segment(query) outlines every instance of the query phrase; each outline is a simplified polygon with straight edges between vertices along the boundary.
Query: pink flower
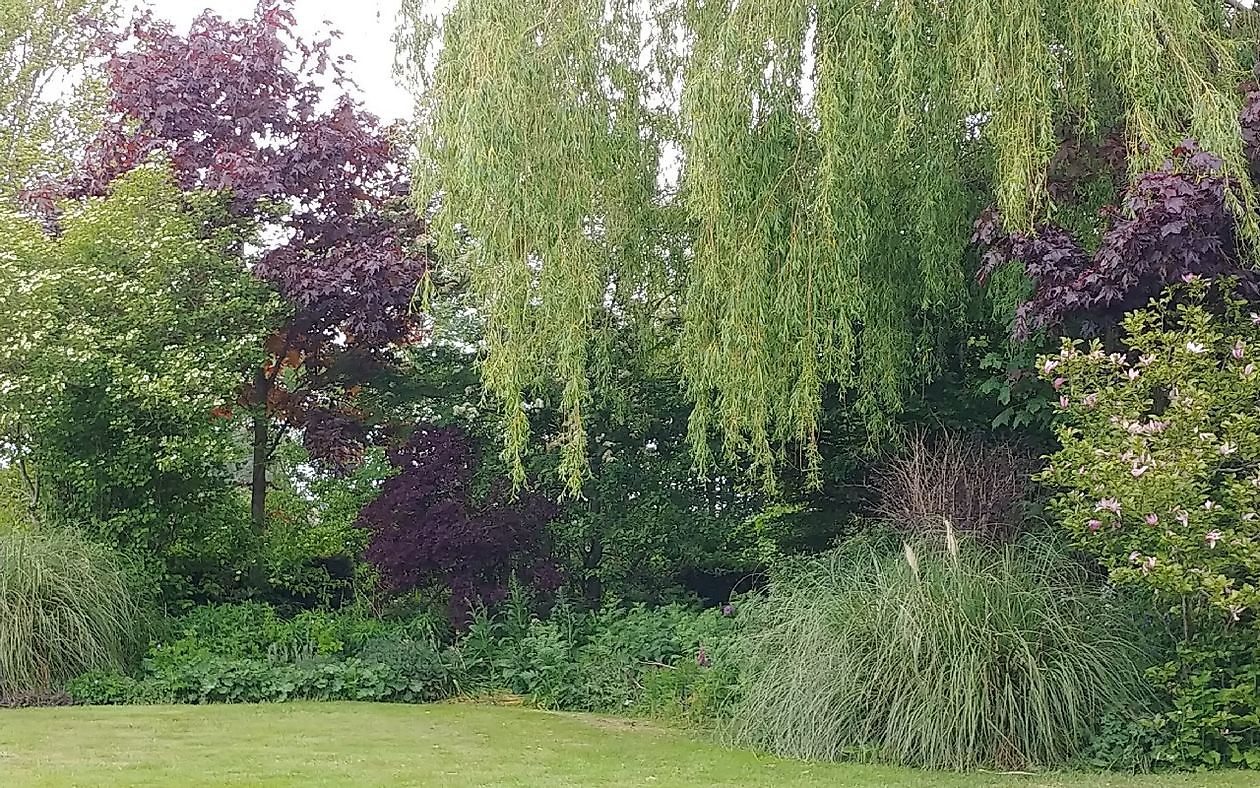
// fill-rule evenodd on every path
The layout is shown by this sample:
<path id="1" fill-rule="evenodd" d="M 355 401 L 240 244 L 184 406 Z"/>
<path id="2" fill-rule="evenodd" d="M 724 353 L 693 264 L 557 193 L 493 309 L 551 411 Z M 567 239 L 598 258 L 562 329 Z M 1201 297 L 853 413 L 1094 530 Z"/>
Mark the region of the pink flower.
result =
<path id="1" fill-rule="evenodd" d="M 1120 512 L 1120 504 L 1116 498 L 1106 498 L 1100 500 L 1096 505 L 1096 511 L 1108 511 L 1118 515 Z"/>
<path id="2" fill-rule="evenodd" d="M 1205 541 L 1210 548 L 1214 549 L 1218 542 L 1222 539 L 1222 533 L 1218 530 L 1213 530 L 1206 533 L 1205 536 Z"/>
<path id="3" fill-rule="evenodd" d="M 1148 556 L 1143 563 L 1143 572 L 1148 573 L 1155 568 L 1157 561 L 1155 556 Z"/>
<path id="4" fill-rule="evenodd" d="M 1176 512 L 1176 519 L 1183 527 L 1188 526 L 1188 513 L 1183 509 L 1177 509 Z"/>
<path id="5" fill-rule="evenodd" d="M 1053 359 L 1047 359 L 1044 363 L 1042 369 L 1044 374 L 1049 374 L 1060 365 L 1060 361 Z"/>
<path id="6" fill-rule="evenodd" d="M 1244 521 L 1251 521 L 1257 518 L 1257 514 L 1254 512 L 1248 512 L 1241 515 L 1241 519 Z"/>
<path id="7" fill-rule="evenodd" d="M 1189 284 L 1199 280 L 1200 277 L 1196 274 L 1192 273 L 1187 273 L 1182 276 L 1182 282 Z"/>
<path id="8" fill-rule="evenodd" d="M 1231 351 L 1232 357 L 1237 360 L 1243 360 L 1245 353 L 1245 348 L 1241 340 L 1236 342 Z"/>
<path id="9" fill-rule="evenodd" d="M 1229 610 L 1231 614 L 1231 620 L 1235 622 L 1239 621 L 1241 612 L 1245 611 L 1246 607 L 1234 604 L 1230 606 Z"/>
<path id="10" fill-rule="evenodd" d="M 1134 478 L 1140 478 L 1145 472 L 1149 470 L 1149 466 L 1145 465 L 1139 466 L 1135 466 L 1131 469 L 1131 473 Z"/>
<path id="11" fill-rule="evenodd" d="M 1159 519 L 1156 513 L 1151 513 L 1145 516 L 1145 521 L 1147 525 L 1153 526 L 1158 525 Z"/>
<path id="12" fill-rule="evenodd" d="M 1139 377 L 1140 373 L 1138 369 L 1134 368 L 1130 368 L 1126 373 L 1129 380 L 1135 380 Z"/>
<path id="13" fill-rule="evenodd" d="M 1139 366 L 1148 366 L 1157 360 L 1157 356 L 1154 354 L 1144 354 L 1139 356 Z"/>
<path id="14" fill-rule="evenodd" d="M 1096 532 L 1100 529 L 1102 525 L 1101 521 L 1094 519 L 1090 519 L 1087 524 L 1088 528 L 1092 533 Z"/>
<path id="15" fill-rule="evenodd" d="M 1059 401 L 1059 407 L 1062 409 L 1067 409 L 1069 406 L 1069 398 L 1065 395 L 1061 395 Z"/>
<path id="16" fill-rule="evenodd" d="M 1129 561 L 1134 564 L 1139 563 L 1142 554 L 1138 551 L 1134 551 L 1129 554 Z"/>
<path id="17" fill-rule="evenodd" d="M 1210 499 L 1205 500 L 1203 507 L 1206 510 L 1211 510 L 1215 508 L 1219 508 L 1219 505 Z"/>
<path id="18" fill-rule="evenodd" d="M 1066 377 L 1059 377 L 1055 378 L 1052 384 L 1054 389 L 1057 391 L 1061 389 L 1063 385 L 1067 382 Z"/>
<path id="19" fill-rule="evenodd" d="M 1089 393 L 1083 399 L 1083 403 L 1085 407 L 1090 408 L 1094 407 L 1097 403 L 1099 396 L 1097 393 Z"/>
<path id="20" fill-rule="evenodd" d="M 1249 363 L 1242 369 L 1242 374 L 1246 377 L 1250 377 L 1255 374 L 1256 368 L 1254 363 Z"/>
<path id="21" fill-rule="evenodd" d="M 1227 442 L 1222 444 L 1218 448 L 1219 454 L 1227 456 L 1236 453 L 1237 449 L 1237 445 Z"/>
<path id="22" fill-rule="evenodd" d="M 1255 312 L 1251 312 L 1250 316 L 1252 323 L 1256 325 L 1260 325 L 1260 313 Z"/>
<path id="23" fill-rule="evenodd" d="M 1122 366 L 1127 365 L 1127 359 L 1122 353 L 1111 353 L 1108 358 L 1113 363 Z"/>
<path id="24" fill-rule="evenodd" d="M 1192 341 L 1186 343 L 1186 350 L 1192 354 L 1200 354 L 1204 353 L 1206 349 L 1203 344 Z"/>

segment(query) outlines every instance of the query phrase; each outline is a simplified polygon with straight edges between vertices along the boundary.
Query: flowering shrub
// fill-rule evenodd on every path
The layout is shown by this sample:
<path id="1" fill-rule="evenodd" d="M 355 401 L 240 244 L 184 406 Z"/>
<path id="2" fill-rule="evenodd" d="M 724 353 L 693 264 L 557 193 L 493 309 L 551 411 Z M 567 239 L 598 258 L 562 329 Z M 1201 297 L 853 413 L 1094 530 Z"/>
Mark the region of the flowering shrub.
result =
<path id="1" fill-rule="evenodd" d="M 1236 622 L 1260 608 L 1260 520 L 1260 314 L 1246 310 L 1246 303 L 1227 298 L 1223 316 L 1205 307 L 1206 285 L 1191 278 L 1190 286 L 1163 296 L 1125 318 L 1128 352 L 1107 354 L 1096 340 L 1086 348 L 1080 341 L 1065 341 L 1060 354 L 1043 359 L 1039 369 L 1059 393 L 1062 418 L 1057 431 L 1062 446 L 1042 476 L 1065 491 L 1054 500 L 1055 511 L 1080 546 L 1099 558 L 1117 583 L 1145 585 L 1171 606 L 1185 599 L 1192 610 L 1205 606 Z"/>

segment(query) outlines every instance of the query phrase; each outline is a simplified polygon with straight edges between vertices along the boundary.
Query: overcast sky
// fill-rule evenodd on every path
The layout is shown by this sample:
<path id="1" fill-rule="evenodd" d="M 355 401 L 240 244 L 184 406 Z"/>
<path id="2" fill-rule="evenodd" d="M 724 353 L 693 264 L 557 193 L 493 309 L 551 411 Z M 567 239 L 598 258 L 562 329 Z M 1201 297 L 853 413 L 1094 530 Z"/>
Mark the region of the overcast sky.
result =
<path id="1" fill-rule="evenodd" d="M 407 91 L 398 86 L 393 78 L 394 48 L 392 39 L 400 0 L 297 0 L 294 4 L 301 34 L 308 38 L 319 32 L 321 23 L 326 19 L 344 35 L 335 45 L 340 53 L 349 53 L 356 59 L 350 66 L 350 73 L 361 89 L 364 103 L 370 111 L 388 121 L 411 116 L 412 103 Z M 183 30 L 207 7 L 227 19 L 251 16 L 258 0 L 146 0 L 158 16 L 169 19 Z"/>

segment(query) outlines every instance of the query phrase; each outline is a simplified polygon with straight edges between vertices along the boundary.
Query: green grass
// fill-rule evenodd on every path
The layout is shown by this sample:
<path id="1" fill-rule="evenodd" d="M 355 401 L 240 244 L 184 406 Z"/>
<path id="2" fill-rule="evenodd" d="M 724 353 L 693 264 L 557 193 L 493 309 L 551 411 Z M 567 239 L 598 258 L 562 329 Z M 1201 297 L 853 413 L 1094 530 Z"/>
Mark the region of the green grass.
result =
<path id="1" fill-rule="evenodd" d="M 1233 772 L 1204 775 L 1145 777 L 1082 775 L 1044 775 L 1025 777 L 991 774 L 966 775 L 864 765 L 804 763 L 731 750 L 695 740 L 684 733 L 626 720 L 477 705 L 290 704 L 259 706 L 108 707 L 0 710 L 0 786 L 299 786 L 322 785 L 542 786 L 827 786 L 831 788 L 1083 788 L 1090 786 L 1125 788 L 1238 788 L 1256 785 L 1256 775 Z"/>

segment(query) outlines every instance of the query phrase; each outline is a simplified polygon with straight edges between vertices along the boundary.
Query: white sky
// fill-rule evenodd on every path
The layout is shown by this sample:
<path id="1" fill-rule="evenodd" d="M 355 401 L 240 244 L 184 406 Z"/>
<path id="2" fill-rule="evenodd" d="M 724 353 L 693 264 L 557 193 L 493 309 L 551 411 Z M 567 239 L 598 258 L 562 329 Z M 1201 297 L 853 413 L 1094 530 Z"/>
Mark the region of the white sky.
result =
<path id="1" fill-rule="evenodd" d="M 295 0 L 294 9 L 300 35 L 308 39 L 318 34 L 325 19 L 344 36 L 333 43 L 337 54 L 351 54 L 355 60 L 348 69 L 361 91 L 366 108 L 386 121 L 408 118 L 412 115 L 412 101 L 406 90 L 398 86 L 393 77 L 394 45 L 392 41 L 400 0 Z M 182 30 L 186 30 L 191 21 L 207 8 L 228 19 L 251 17 L 258 0 L 143 0 L 161 17 L 171 20 Z"/>

